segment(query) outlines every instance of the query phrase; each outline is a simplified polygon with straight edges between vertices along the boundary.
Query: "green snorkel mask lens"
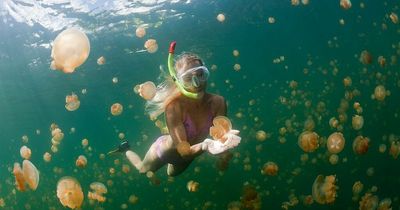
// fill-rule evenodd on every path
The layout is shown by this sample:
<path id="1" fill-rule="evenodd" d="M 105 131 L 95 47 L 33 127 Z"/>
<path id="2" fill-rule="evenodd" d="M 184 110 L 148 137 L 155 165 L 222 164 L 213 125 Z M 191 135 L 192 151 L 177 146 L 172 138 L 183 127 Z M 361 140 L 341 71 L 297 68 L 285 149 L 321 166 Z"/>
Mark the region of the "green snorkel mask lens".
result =
<path id="1" fill-rule="evenodd" d="M 188 92 L 178 79 L 175 68 L 174 69 L 173 58 L 174 52 L 176 44 L 175 40 L 174 42 L 171 42 L 169 50 L 168 63 L 168 69 L 171 76 L 181 93 L 190 98 L 197 99 L 201 97 L 202 96 L 198 93 Z M 194 82 L 198 85 L 201 83 L 198 81 Z"/>

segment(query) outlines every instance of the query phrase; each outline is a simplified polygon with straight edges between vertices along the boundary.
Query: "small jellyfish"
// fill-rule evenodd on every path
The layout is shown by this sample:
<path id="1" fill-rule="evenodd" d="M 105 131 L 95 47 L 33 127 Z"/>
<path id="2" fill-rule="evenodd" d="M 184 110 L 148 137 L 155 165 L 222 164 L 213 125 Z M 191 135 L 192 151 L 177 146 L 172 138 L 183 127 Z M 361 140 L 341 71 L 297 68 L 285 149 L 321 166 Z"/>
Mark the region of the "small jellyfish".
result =
<path id="1" fill-rule="evenodd" d="M 359 181 L 356 181 L 353 185 L 352 189 L 353 195 L 357 195 L 360 194 L 363 189 L 364 185 Z"/>
<path id="2" fill-rule="evenodd" d="M 394 24 L 398 24 L 399 20 L 397 14 L 393 12 L 389 15 L 389 16 L 391 20 Z"/>
<path id="3" fill-rule="evenodd" d="M 359 59 L 361 63 L 365 65 L 370 64 L 371 64 L 373 59 L 371 54 L 366 50 L 365 50 L 361 52 L 360 57 Z"/>
<path id="4" fill-rule="evenodd" d="M 187 141 L 181 141 L 183 142 L 179 142 L 176 146 L 176 148 L 179 154 L 184 157 L 185 156 L 187 156 L 191 154 L 190 145 Z"/>
<path id="5" fill-rule="evenodd" d="M 340 0 L 340 6 L 344 9 L 346 10 L 351 8 L 352 5 L 350 0 Z"/>
<path id="6" fill-rule="evenodd" d="M 301 149 L 306 152 L 314 152 L 319 146 L 319 140 L 318 142 L 319 137 L 317 133 L 309 131 L 305 131 L 301 133 L 298 138 L 298 144 Z"/>
<path id="7" fill-rule="evenodd" d="M 224 22 L 225 20 L 225 15 L 221 13 L 216 16 L 218 17 L 216 17 L 219 22 Z"/>
<path id="8" fill-rule="evenodd" d="M 65 100 L 66 102 L 65 108 L 69 111 L 74 111 L 78 109 L 80 105 L 80 102 L 77 95 L 73 93 L 71 95 L 67 95 Z"/>
<path id="9" fill-rule="evenodd" d="M 122 105 L 118 103 L 114 103 L 111 107 L 111 113 L 113 116 L 117 116 L 121 114 L 123 110 L 123 106 Z"/>
<path id="10" fill-rule="evenodd" d="M 150 54 L 151 53 L 155 53 L 158 49 L 158 45 L 156 40 L 154 39 L 149 39 L 145 42 L 144 46 Z"/>
<path id="11" fill-rule="evenodd" d="M 379 56 L 378 59 L 378 63 L 382 68 L 386 66 L 386 60 L 383 56 Z"/>
<path id="12" fill-rule="evenodd" d="M 23 135 L 22 137 L 22 141 L 24 144 L 28 143 L 29 139 L 27 135 Z"/>
<path id="13" fill-rule="evenodd" d="M 338 132 L 334 132 L 328 137 L 327 142 L 327 146 L 328 150 L 330 153 L 335 154 L 340 153 L 343 149 L 345 144 L 345 140 L 342 133 Z"/>
<path id="14" fill-rule="evenodd" d="M 121 132 L 121 133 L 118 134 L 118 138 L 122 140 L 125 138 L 125 134 Z"/>
<path id="15" fill-rule="evenodd" d="M 270 17 L 269 16 L 268 21 L 270 24 L 274 24 L 276 21 L 274 17 Z"/>
<path id="16" fill-rule="evenodd" d="M 100 202 L 105 202 L 106 200 L 107 199 L 103 196 L 94 192 L 90 192 L 89 190 L 88 194 L 88 198 L 91 200 L 94 200 Z"/>
<path id="17" fill-rule="evenodd" d="M 80 155 L 77 159 L 76 162 L 76 166 L 80 168 L 82 168 L 86 167 L 87 163 L 87 159 L 84 155 Z"/>
<path id="18" fill-rule="evenodd" d="M 352 144 L 353 150 L 354 152 L 359 155 L 364 154 L 368 151 L 369 146 L 369 142 L 370 142 L 369 138 L 361 136 L 357 136 L 353 142 L 353 146 Z"/>
<path id="19" fill-rule="evenodd" d="M 103 183 L 99 182 L 94 182 L 90 184 L 90 189 L 92 190 L 98 194 L 106 194 L 107 192 L 107 188 Z"/>
<path id="20" fill-rule="evenodd" d="M 359 115 L 356 115 L 352 117 L 352 126 L 354 130 L 360 130 L 363 126 L 364 122 L 364 118 L 363 117 Z"/>
<path id="21" fill-rule="evenodd" d="M 86 148 L 88 146 L 89 142 L 89 140 L 85 138 L 86 139 L 82 139 L 81 144 L 83 148 Z"/>
<path id="22" fill-rule="evenodd" d="M 239 64 L 234 64 L 233 69 L 236 71 L 240 71 L 241 69 L 241 65 Z"/>
<path id="23" fill-rule="evenodd" d="M 385 153 L 387 148 L 388 147 L 384 144 L 380 144 L 379 147 L 378 151 L 381 153 Z"/>
<path id="24" fill-rule="evenodd" d="M 145 36 L 146 35 L 146 31 L 145 27 L 141 26 L 137 27 L 137 28 L 135 32 L 136 36 L 139 38 L 141 38 Z"/>
<path id="25" fill-rule="evenodd" d="M 24 159 L 22 168 L 23 172 L 25 181 L 32 190 L 36 190 L 37 187 L 39 183 L 39 172 L 35 166 L 28 160 L 25 160 Z"/>
<path id="26" fill-rule="evenodd" d="M 277 164 L 274 162 L 270 161 L 266 163 L 265 163 L 261 171 L 261 174 L 271 176 L 276 176 L 279 170 L 279 168 Z"/>
<path id="27" fill-rule="evenodd" d="M 313 184 L 312 189 L 312 195 L 315 201 L 320 204 L 329 204 L 334 202 L 337 195 L 336 191 L 338 187 L 336 185 L 336 179 L 335 175 L 330 175 L 325 177 L 322 175 L 318 175 Z"/>
<path id="28" fill-rule="evenodd" d="M 97 59 L 97 64 L 100 65 L 104 65 L 106 62 L 106 60 L 104 56 L 102 56 Z"/>
<path id="29" fill-rule="evenodd" d="M 394 159 L 398 159 L 397 158 L 400 153 L 400 142 L 396 141 L 392 141 L 391 145 L 389 149 L 389 153 Z"/>
<path id="30" fill-rule="evenodd" d="M 386 198 L 382 199 L 379 203 L 377 210 L 392 210 L 391 206 L 392 202 L 390 198 Z"/>
<path id="31" fill-rule="evenodd" d="M 333 128 L 337 128 L 339 124 L 339 122 L 335 117 L 331 117 L 333 118 L 330 118 L 329 123 L 330 127 Z"/>
<path id="32" fill-rule="evenodd" d="M 384 100 L 388 94 L 384 86 L 383 85 L 380 85 L 376 86 L 374 90 L 374 94 L 372 96 L 373 99 L 380 101 L 384 101 Z"/>
<path id="33" fill-rule="evenodd" d="M 147 100 L 151 100 L 156 94 L 156 90 L 157 90 L 156 86 L 153 82 L 149 81 L 146 82 L 142 84 L 140 84 L 137 90 L 137 92 L 143 99 Z"/>
<path id="34" fill-rule="evenodd" d="M 336 165 L 337 164 L 339 160 L 339 156 L 336 154 L 331 154 L 329 157 L 329 161 L 332 165 Z"/>
<path id="35" fill-rule="evenodd" d="M 199 188 L 199 183 L 192 180 L 190 180 L 187 184 L 187 190 L 190 192 L 197 192 Z"/>
<path id="36" fill-rule="evenodd" d="M 31 155 L 31 151 L 29 147 L 28 149 L 28 147 L 24 145 L 24 147 L 23 145 L 20 149 L 20 154 L 22 158 L 26 159 L 30 159 Z"/>
<path id="37" fill-rule="evenodd" d="M 263 141 L 264 141 L 269 137 L 271 136 L 265 132 L 266 131 L 260 130 L 256 132 L 256 138 L 257 140 L 262 142 Z"/>
<path id="38" fill-rule="evenodd" d="M 233 50 L 233 56 L 238 57 L 239 55 L 239 51 L 237 50 Z"/>
<path id="39" fill-rule="evenodd" d="M 296 6 L 298 6 L 300 3 L 300 1 L 298 0 L 291 0 L 291 5 Z"/>
<path id="40" fill-rule="evenodd" d="M 359 210 L 375 210 L 378 206 L 378 204 L 379 200 L 377 196 L 370 193 L 366 193 L 361 199 L 359 203 Z"/>
<path id="41" fill-rule="evenodd" d="M 51 157 L 52 157 L 50 153 L 46 152 L 43 154 L 43 160 L 46 162 L 50 162 L 51 161 Z"/>
<path id="42" fill-rule="evenodd" d="M 70 28 L 63 31 L 57 36 L 53 43 L 52 49 L 51 56 L 53 60 L 51 63 L 51 68 L 55 70 L 61 70 L 65 73 L 70 73 L 74 72 L 76 68 L 83 64 L 89 55 L 90 49 L 90 45 L 89 40 L 86 34 L 74 28 Z"/>
<path id="43" fill-rule="evenodd" d="M 25 182 L 24 175 L 19 163 L 14 163 L 13 173 L 15 177 L 15 183 L 17 190 L 21 191 L 25 191 L 26 190 L 25 186 Z"/>
<path id="44" fill-rule="evenodd" d="M 134 204 L 136 204 L 138 202 L 139 198 L 135 195 L 130 195 L 129 198 L 129 203 Z"/>
<path id="45" fill-rule="evenodd" d="M 62 205 L 68 207 L 72 209 L 80 208 L 82 204 L 84 197 L 84 193 L 83 195 L 82 189 L 79 183 L 75 178 L 69 177 L 63 177 L 58 181 L 57 186 L 57 196 L 59 199 Z"/>

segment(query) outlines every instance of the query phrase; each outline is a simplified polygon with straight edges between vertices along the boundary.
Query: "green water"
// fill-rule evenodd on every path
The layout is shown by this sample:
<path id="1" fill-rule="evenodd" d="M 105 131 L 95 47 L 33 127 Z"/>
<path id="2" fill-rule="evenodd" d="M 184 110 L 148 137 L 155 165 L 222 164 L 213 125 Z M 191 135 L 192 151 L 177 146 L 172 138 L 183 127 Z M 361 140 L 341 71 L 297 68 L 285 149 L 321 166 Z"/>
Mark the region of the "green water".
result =
<path id="1" fill-rule="evenodd" d="M 3 209 L 64 209 L 56 195 L 56 184 L 61 177 L 72 176 L 80 182 L 86 196 L 81 209 L 134 209 L 227 209 L 230 202 L 241 201 L 244 185 L 252 185 L 257 192 L 263 209 L 281 209 L 281 205 L 293 194 L 300 202 L 289 209 L 359 209 L 359 200 L 352 201 L 352 185 L 359 180 L 365 185 L 360 197 L 376 185 L 378 199 L 391 198 L 393 209 L 399 209 L 400 162 L 389 155 L 390 135 L 397 141 L 400 105 L 398 62 L 391 63 L 391 57 L 399 58 L 399 25 L 392 23 L 388 14 L 399 11 L 398 1 L 353 1 L 350 10 L 341 9 L 338 1 L 312 1 L 307 5 L 292 6 L 290 1 L 245 0 L 150 2 L 103 1 L 51 3 L 53 1 L 5 0 L 0 3 L 0 196 L 5 202 Z M 167 177 L 165 167 L 155 173 L 161 184 L 153 184 L 150 179 L 131 168 L 129 173 L 122 172 L 122 165 L 130 163 L 122 156 L 108 156 L 103 160 L 98 157 L 119 144 L 118 133 L 123 132 L 133 148 L 142 158 L 154 140 L 160 135 L 160 131 L 144 112 L 144 100 L 134 93 L 133 86 L 149 80 L 157 82 L 161 65 L 165 67 L 169 43 L 172 39 L 177 41 L 177 52 L 189 51 L 199 54 L 208 66 L 217 65 L 217 70 L 211 72 L 208 91 L 224 96 L 228 103 L 228 115 L 236 129 L 241 130 L 242 143 L 230 153 L 234 155 L 227 170 L 220 172 L 215 165 L 217 158 L 204 153 L 182 174 L 172 180 Z M 348 100 L 349 107 L 346 111 L 348 119 L 341 124 L 346 142 L 344 150 L 338 154 L 339 162 L 335 166 L 329 163 L 329 153 L 323 144 L 314 152 L 308 154 L 309 160 L 303 163 L 300 158 L 304 153 L 297 144 L 297 138 L 303 130 L 304 121 L 310 116 L 315 122 L 315 132 L 325 139 L 337 129 L 329 127 L 329 118 L 338 116 L 338 109 L 346 91 L 359 90 L 360 95 Z M 62 30 L 72 26 L 79 27 L 87 33 L 91 46 L 90 57 L 72 75 L 49 69 L 51 48 L 48 46 Z M 15 187 L 12 169 L 14 162 L 23 162 L 19 152 L 24 134 L 30 138 L 26 145 L 32 150 L 31 160 L 40 172 L 40 182 L 36 191 L 18 192 Z M 326 175 L 336 174 L 338 196 L 333 204 L 322 205 L 315 202 L 309 206 L 303 205 L 302 196 L 310 195 L 313 182 L 319 174 Z M 90 203 L 87 197 L 90 182 L 100 181 L 108 186 L 107 200 L 103 203 Z M 52 153 L 51 163 L 44 162 L 43 153 L 51 151 L 51 134 L 49 128 L 55 122 L 65 135 L 57 153 Z M 351 143 L 358 134 L 371 138 L 369 151 L 364 155 L 354 154 Z M 359 132 L 352 128 L 351 118 L 355 113 L 353 102 L 359 102 L 363 108 L 364 126 Z M 70 112 L 65 109 L 65 96 L 75 92 L 82 103 L 77 111 Z M 265 176 L 259 172 L 267 161 L 274 161 L 280 167 L 277 176 Z M 379 83 L 391 92 L 382 102 L 370 98 Z M 159 46 L 157 53 L 139 52 L 148 38 L 156 39 Z M 373 64 L 365 65 L 358 60 L 362 50 L 368 50 L 373 56 Z M 109 106 L 117 102 L 125 106 L 122 115 L 112 117 Z M 142 23 L 149 24 L 145 38 L 136 38 L 135 29 Z M 88 158 L 88 165 L 82 170 L 75 166 L 75 159 L 82 154 Z M 146 12 L 135 12 L 117 13 L 123 10 L 151 6 L 158 6 Z M 188 192 L 186 182 L 193 180 L 200 184 L 198 192 Z M 256 133 L 260 129 L 272 135 L 265 141 L 256 141 Z M 278 132 L 289 118 L 293 128 L 283 136 Z M 293 80 L 298 83 L 294 97 L 288 83 Z M 387 63 L 383 68 L 377 63 L 378 56 L 385 56 Z M 352 80 L 352 87 L 344 87 L 343 80 L 348 75 Z M 327 108 L 322 112 L 316 112 L 318 102 L 324 102 Z M 88 138 L 91 151 L 82 148 L 81 141 Z M 215 19 L 219 13 L 225 13 L 226 19 L 222 24 Z M 106 57 L 106 65 L 99 66 L 96 62 L 100 56 Z M 124 2 L 125 6 L 115 9 L 110 2 Z M 128 202 L 131 194 L 140 198 L 136 204 Z M 383 154 L 378 151 L 380 143 L 388 148 Z M 275 64 L 273 60 L 284 55 L 284 61 Z M 241 71 L 233 71 L 234 64 L 241 64 Z M 241 52 L 238 57 L 232 56 L 233 49 Z M 275 24 L 267 23 L 270 16 L 275 18 Z M 279 102 L 282 97 L 287 98 L 288 104 Z M 369 168 L 374 170 L 373 176 L 366 174 Z M 82 5 L 89 5 L 89 11 L 84 10 Z M 111 82 L 114 77 L 118 77 L 118 83 Z M 310 107 L 305 106 L 306 101 L 312 102 Z M 114 168 L 116 173 L 110 174 L 110 168 Z M 339 23 L 340 19 L 345 21 L 344 26 Z M 86 88 L 86 95 L 80 92 Z"/>

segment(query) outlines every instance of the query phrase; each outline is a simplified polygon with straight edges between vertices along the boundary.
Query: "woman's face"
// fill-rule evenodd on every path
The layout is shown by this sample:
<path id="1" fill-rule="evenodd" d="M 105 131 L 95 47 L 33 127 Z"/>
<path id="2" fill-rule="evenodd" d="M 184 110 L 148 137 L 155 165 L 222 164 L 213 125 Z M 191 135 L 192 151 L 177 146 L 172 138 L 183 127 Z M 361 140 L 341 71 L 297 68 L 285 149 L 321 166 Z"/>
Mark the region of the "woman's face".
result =
<path id="1" fill-rule="evenodd" d="M 206 88 L 207 81 L 205 80 L 197 80 L 193 77 L 197 77 L 199 78 L 203 77 L 202 73 L 205 73 L 201 71 L 189 72 L 187 71 L 197 67 L 201 67 L 202 66 L 200 62 L 198 61 L 193 61 L 195 62 L 188 63 L 182 66 L 183 67 L 177 70 L 178 77 L 182 76 L 180 75 L 186 75 L 183 77 L 181 77 L 181 81 L 180 81 L 186 90 L 190 92 L 203 92 Z"/>

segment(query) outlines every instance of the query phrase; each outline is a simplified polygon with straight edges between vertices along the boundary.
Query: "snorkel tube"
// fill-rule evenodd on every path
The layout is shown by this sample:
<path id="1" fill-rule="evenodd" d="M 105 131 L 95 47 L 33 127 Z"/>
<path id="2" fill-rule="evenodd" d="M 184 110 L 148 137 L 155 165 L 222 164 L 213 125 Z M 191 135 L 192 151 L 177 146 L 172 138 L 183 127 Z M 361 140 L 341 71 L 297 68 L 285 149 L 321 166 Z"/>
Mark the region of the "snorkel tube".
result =
<path id="1" fill-rule="evenodd" d="M 168 69 L 171 76 L 176 85 L 182 94 L 188 97 L 193 99 L 197 99 L 201 97 L 200 96 L 199 93 L 195 93 L 187 91 L 178 80 L 177 78 L 176 71 L 174 67 L 174 63 L 173 59 L 176 43 L 175 41 L 174 41 L 170 43 L 168 59 Z"/>

